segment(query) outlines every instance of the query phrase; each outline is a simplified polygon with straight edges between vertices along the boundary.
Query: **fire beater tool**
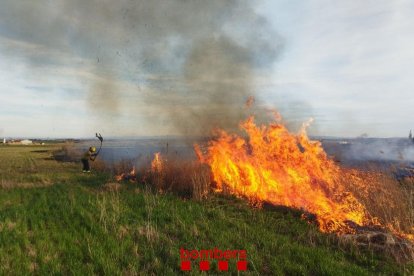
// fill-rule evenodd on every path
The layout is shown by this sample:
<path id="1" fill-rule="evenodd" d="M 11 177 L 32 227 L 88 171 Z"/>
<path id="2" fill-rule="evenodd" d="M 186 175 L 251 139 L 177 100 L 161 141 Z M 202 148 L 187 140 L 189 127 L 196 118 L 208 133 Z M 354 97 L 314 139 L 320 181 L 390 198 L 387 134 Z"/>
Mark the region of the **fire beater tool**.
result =
<path id="1" fill-rule="evenodd" d="M 100 143 L 100 147 L 95 156 L 95 158 L 97 157 L 100 152 L 100 151 L 102 148 L 103 138 L 101 134 L 100 133 L 96 133 L 96 137 L 99 139 Z"/>

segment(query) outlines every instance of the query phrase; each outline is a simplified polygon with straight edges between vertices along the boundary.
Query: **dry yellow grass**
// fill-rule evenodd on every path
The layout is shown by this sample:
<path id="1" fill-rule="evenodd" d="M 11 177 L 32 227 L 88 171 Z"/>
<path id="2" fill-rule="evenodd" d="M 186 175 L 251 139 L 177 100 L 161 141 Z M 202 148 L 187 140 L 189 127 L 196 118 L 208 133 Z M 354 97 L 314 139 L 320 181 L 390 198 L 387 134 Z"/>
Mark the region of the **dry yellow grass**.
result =
<path id="1" fill-rule="evenodd" d="M 172 192 L 186 197 L 190 197 L 197 200 L 201 200 L 207 198 L 211 191 L 211 176 L 210 170 L 207 165 L 200 164 L 196 161 L 186 160 L 182 160 L 163 158 L 162 161 L 162 170 L 147 171 L 142 178 L 159 192 Z"/>
<path id="2" fill-rule="evenodd" d="M 414 183 L 405 181 L 399 182 L 395 178 L 390 172 L 370 171 L 368 172 L 358 172 L 359 178 L 364 180 L 362 184 L 357 178 L 344 180 L 346 186 L 358 199 L 366 208 L 370 215 L 377 218 L 381 224 L 397 231 L 410 234 L 414 234 L 414 210 L 413 205 Z"/>

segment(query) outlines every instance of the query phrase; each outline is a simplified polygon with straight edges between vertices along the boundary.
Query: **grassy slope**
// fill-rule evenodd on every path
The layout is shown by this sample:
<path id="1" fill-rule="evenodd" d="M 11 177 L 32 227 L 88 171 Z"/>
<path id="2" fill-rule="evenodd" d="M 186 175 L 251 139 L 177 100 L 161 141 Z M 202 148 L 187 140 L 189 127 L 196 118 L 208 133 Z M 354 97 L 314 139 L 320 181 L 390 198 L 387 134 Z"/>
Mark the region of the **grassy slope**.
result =
<path id="1" fill-rule="evenodd" d="M 80 164 L 60 163 L 47 159 L 51 153 L 33 151 L 52 150 L 53 146 L 43 147 L 0 147 L 0 184 L 6 188 L 0 189 L 0 274 L 37 272 L 42 274 L 59 273 L 96 273 L 101 274 L 138 273 L 175 274 L 179 271 L 179 248 L 196 249 L 247 249 L 250 274 L 289 274 L 340 275 L 347 274 L 362 275 L 366 274 L 414 272 L 413 267 L 401 267 L 382 257 L 367 253 L 341 249 L 333 237 L 319 233 L 316 228 L 299 219 L 295 211 L 277 209 L 271 210 L 252 209 L 239 199 L 217 196 L 202 202 L 180 199 L 172 195 L 157 195 L 138 184 L 127 184 L 119 191 L 109 191 L 102 188 L 103 184 L 112 181 L 109 175 L 95 173 L 88 175 L 79 173 Z M 230 270 L 235 271 L 235 264 L 230 263 Z M 25 187 L 7 188 L 13 185 L 21 186 Z"/>

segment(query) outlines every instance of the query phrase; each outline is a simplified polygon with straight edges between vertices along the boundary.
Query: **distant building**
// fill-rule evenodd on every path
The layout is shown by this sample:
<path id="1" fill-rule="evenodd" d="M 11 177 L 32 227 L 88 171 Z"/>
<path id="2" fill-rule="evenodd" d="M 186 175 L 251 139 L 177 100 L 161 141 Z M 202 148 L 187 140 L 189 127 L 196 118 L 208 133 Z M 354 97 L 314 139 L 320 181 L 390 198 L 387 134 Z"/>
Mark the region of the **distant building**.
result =
<path id="1" fill-rule="evenodd" d="M 6 144 L 6 138 L 3 138 L 3 144 Z"/>
<path id="2" fill-rule="evenodd" d="M 22 140 L 19 142 L 23 145 L 29 145 L 33 144 L 33 141 L 25 139 L 26 140 Z"/>

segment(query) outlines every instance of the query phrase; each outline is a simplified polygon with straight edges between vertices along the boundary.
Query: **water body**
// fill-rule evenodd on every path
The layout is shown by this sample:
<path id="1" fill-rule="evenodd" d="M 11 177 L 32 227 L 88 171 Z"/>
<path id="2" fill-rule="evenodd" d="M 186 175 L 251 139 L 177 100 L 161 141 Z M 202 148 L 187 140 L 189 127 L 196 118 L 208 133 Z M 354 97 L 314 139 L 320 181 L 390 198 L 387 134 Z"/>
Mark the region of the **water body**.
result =
<path id="1" fill-rule="evenodd" d="M 115 163 L 124 160 L 128 160 L 133 162 L 138 165 L 148 163 L 152 160 L 155 153 L 159 152 L 163 155 L 172 156 L 183 159 L 195 159 L 195 154 L 193 148 L 193 143 L 188 140 L 177 138 L 139 138 L 135 139 L 114 139 L 104 140 L 102 148 L 99 156 L 108 163 Z M 91 146 L 95 146 L 98 150 L 100 143 L 97 139 L 93 140 L 82 141 L 75 144 L 76 148 L 82 151 L 86 151 Z M 202 142 L 200 139 L 198 142 Z"/>
<path id="2" fill-rule="evenodd" d="M 346 138 L 312 138 L 322 142 L 322 146 L 329 156 L 346 165 L 358 164 L 366 162 L 405 163 L 410 164 L 414 164 L 414 143 L 408 139 L 400 138 L 356 138 L 352 139 Z M 193 148 L 194 142 L 202 145 L 206 145 L 206 139 L 160 138 L 137 138 L 135 139 L 109 139 L 104 141 L 100 156 L 104 160 L 109 163 L 115 163 L 124 160 L 130 160 L 137 164 L 148 163 L 153 159 L 154 153 L 159 152 L 165 156 L 172 156 L 181 159 L 195 159 L 195 154 Z M 97 139 L 95 140 L 82 141 L 75 144 L 76 148 L 83 151 L 87 150 L 90 145 L 99 148 L 100 143 Z"/>

